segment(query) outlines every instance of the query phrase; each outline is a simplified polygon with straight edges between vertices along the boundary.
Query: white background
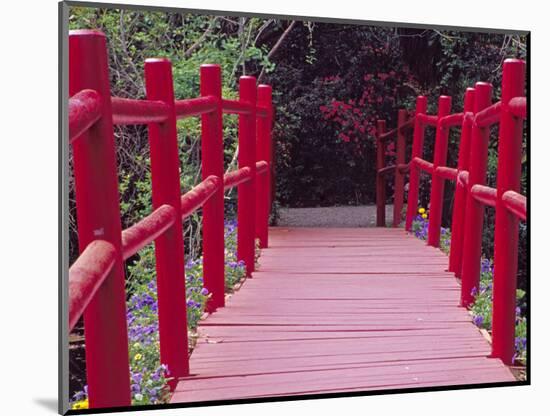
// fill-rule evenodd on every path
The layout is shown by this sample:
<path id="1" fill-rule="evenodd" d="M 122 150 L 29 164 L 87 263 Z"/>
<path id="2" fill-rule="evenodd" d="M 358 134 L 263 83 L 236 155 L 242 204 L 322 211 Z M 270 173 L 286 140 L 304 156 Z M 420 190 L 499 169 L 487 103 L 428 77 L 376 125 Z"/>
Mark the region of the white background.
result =
<path id="1" fill-rule="evenodd" d="M 57 364 L 58 195 L 57 172 L 58 167 L 57 2 L 52 0 L 3 2 L 0 29 L 0 107 L 0 222 L 1 226 L 0 277 L 0 414 L 55 414 L 57 392 Z M 238 415 L 275 414 L 300 415 L 312 413 L 341 415 L 345 412 L 378 415 L 488 415 L 547 414 L 550 390 L 549 339 L 550 278 L 548 265 L 550 238 L 548 227 L 548 172 L 550 152 L 548 129 L 544 128 L 550 119 L 548 115 L 549 37 L 548 10 L 544 10 L 544 2 L 490 1 L 380 1 L 376 2 L 341 0 L 335 2 L 280 0 L 268 2 L 208 0 L 139 0 L 141 4 L 296 15 L 334 17 L 371 20 L 532 30 L 532 77 L 531 194 L 532 212 L 532 386 L 304 401 L 161 411 L 166 415 Z M 157 411 L 146 414 L 161 414 Z"/>

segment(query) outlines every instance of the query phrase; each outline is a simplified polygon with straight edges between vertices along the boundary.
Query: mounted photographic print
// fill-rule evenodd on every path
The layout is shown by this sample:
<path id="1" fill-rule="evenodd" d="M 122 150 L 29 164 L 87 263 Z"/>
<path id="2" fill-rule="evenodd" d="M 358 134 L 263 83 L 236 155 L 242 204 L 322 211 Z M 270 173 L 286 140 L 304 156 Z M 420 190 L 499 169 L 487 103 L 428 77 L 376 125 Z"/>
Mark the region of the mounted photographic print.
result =
<path id="1" fill-rule="evenodd" d="M 528 239 L 529 143 L 528 92 L 529 32 L 489 29 L 266 15 L 92 3 L 60 2 L 62 166 L 64 244 L 60 274 L 60 413 L 79 413 L 302 399 L 529 384 L 529 254 Z"/>

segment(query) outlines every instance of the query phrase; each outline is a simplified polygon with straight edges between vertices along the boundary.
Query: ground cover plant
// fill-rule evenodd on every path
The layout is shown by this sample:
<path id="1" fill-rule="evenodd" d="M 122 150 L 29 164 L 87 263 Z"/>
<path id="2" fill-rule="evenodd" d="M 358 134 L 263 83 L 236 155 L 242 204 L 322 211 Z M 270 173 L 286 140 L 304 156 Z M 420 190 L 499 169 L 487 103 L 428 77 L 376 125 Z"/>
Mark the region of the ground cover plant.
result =
<path id="1" fill-rule="evenodd" d="M 478 327 L 486 330 L 491 334 L 492 303 L 494 266 L 492 260 L 482 256 L 481 262 L 480 283 L 479 290 L 473 290 L 474 302 L 470 307 L 473 322 Z M 517 289 L 516 300 L 517 298 L 516 314 L 515 349 L 514 364 L 525 365 L 527 357 L 527 319 L 525 316 L 525 291 L 521 289 Z M 429 211 L 424 208 L 419 208 L 418 214 L 413 221 L 412 226 L 412 233 L 418 238 L 422 240 L 427 240 L 428 235 Z M 440 249 L 448 255 L 450 250 L 451 232 L 449 228 L 441 227 Z"/>
<path id="2" fill-rule="evenodd" d="M 131 378 L 132 405 L 141 405 L 168 403 L 169 391 L 167 383 L 170 378 L 170 369 L 160 362 L 157 298 L 154 247 L 150 245 L 141 251 L 139 260 L 129 268 L 128 291 L 132 294 L 127 302 L 127 318 L 129 338 L 129 350 Z M 204 313 L 206 303 L 210 295 L 204 287 L 202 257 L 188 260 L 185 266 L 186 293 L 181 296 L 186 296 L 188 329 L 190 336 L 190 344 L 196 337 L 196 329 L 200 320 Z M 245 277 L 245 262 L 237 260 L 237 225 L 235 220 L 225 221 L 225 285 L 226 293 L 232 293 L 235 285 Z M 85 386 L 73 395 L 71 405 L 73 409 L 83 409 L 88 407 L 87 388 Z"/>

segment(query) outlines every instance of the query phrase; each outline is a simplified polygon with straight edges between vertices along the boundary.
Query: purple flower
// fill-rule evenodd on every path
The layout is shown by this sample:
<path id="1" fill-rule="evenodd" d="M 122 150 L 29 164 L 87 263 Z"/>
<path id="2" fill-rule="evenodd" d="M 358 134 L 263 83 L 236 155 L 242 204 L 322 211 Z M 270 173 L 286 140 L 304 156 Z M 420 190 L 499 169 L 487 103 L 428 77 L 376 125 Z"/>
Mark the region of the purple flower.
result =
<path id="1" fill-rule="evenodd" d="M 475 287 L 474 286 L 471 290 L 471 296 L 476 296 L 478 292 L 477 288 Z"/>
<path id="2" fill-rule="evenodd" d="M 516 337 L 515 340 L 515 349 L 517 350 L 521 350 L 526 348 L 526 338 L 524 337 Z"/>
<path id="3" fill-rule="evenodd" d="M 491 264 L 490 260 L 484 258 L 484 259 L 481 260 L 481 271 L 482 273 L 486 273 L 491 272 Z"/>
<path id="4" fill-rule="evenodd" d="M 83 400 L 85 396 L 85 393 L 83 391 L 79 391 L 74 394 L 74 400 L 77 401 Z"/>
<path id="5" fill-rule="evenodd" d="M 201 293 L 201 295 L 205 295 L 204 296 L 208 295 L 209 292 L 207 288 L 202 288 Z"/>
<path id="6" fill-rule="evenodd" d="M 474 324 L 479 327 L 483 324 L 484 318 L 480 315 L 476 315 L 473 320 Z"/>
<path id="7" fill-rule="evenodd" d="M 141 373 L 132 373 L 131 377 L 134 382 L 139 384 L 140 383 L 142 382 L 143 376 Z"/>

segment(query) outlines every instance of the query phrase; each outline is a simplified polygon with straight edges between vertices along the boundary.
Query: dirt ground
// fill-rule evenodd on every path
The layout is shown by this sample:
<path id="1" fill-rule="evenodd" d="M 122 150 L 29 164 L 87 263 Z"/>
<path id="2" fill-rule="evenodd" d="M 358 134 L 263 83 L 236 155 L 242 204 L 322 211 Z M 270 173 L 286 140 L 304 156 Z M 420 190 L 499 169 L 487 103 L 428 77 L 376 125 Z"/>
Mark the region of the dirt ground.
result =
<path id="1" fill-rule="evenodd" d="M 376 223 L 376 205 L 366 205 L 364 206 L 341 206 L 329 207 L 307 208 L 280 208 L 280 218 L 277 224 L 278 226 L 297 227 L 374 227 Z M 391 224 L 393 217 L 393 205 L 386 205 L 386 221 L 387 225 Z"/>

